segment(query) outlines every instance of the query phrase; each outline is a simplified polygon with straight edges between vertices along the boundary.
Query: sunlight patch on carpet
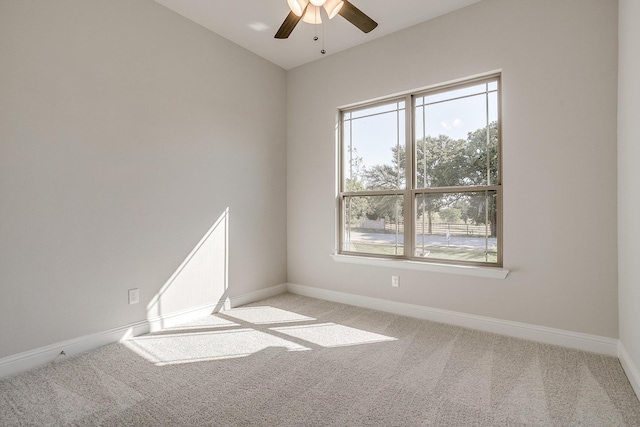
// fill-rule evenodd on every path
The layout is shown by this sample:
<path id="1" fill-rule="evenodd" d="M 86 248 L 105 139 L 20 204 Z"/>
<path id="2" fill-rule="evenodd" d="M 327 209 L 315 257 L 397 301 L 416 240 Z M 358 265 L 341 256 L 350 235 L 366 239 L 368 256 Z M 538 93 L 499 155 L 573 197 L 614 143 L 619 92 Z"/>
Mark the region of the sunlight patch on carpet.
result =
<path id="1" fill-rule="evenodd" d="M 306 347 L 272 335 L 251 329 L 237 329 L 229 331 L 215 331 L 194 333 L 162 335 L 148 335 L 134 338 L 124 342 L 126 346 L 141 356 L 158 366 L 233 358 L 244 357 L 257 353 L 268 348 L 277 347 L 292 351 L 309 350 Z"/>
<path id="2" fill-rule="evenodd" d="M 312 321 L 316 319 L 298 314 L 290 311 L 268 306 L 257 307 L 235 308 L 233 310 L 223 313 L 227 316 L 235 318 L 242 321 L 254 324 L 263 324 L 286 323 L 293 322 Z"/>
<path id="3" fill-rule="evenodd" d="M 325 347 L 337 347 L 375 343 L 389 341 L 394 341 L 397 339 L 391 337 L 358 329 L 332 323 L 325 323 L 321 324 L 300 326 L 290 326 L 271 328 L 275 331 Z"/>

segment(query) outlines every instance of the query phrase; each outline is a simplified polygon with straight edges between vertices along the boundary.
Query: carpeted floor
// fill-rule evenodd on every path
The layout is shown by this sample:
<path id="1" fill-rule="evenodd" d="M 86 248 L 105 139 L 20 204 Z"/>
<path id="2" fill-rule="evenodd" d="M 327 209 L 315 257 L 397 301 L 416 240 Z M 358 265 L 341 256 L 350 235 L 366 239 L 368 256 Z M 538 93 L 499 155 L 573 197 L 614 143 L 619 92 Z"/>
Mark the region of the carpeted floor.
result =
<path id="1" fill-rule="evenodd" d="M 603 356 L 288 294 L 213 315 L 187 325 L 108 346 L 0 381 L 0 425 L 42 426 L 73 425 L 82 426 L 363 426 L 640 426 L 640 405 L 617 359 Z"/>

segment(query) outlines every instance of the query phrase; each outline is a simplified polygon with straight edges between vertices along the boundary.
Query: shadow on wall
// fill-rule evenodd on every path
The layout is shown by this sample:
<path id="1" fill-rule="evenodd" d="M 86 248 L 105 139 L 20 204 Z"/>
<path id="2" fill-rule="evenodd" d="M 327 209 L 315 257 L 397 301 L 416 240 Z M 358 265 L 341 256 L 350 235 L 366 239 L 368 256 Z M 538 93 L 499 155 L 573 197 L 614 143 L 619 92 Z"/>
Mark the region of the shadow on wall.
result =
<path id="1" fill-rule="evenodd" d="M 224 306 L 228 288 L 229 219 L 229 208 L 227 207 L 217 220 L 182 263 L 147 305 L 147 318 L 151 331 L 158 331 L 195 318 L 208 315 L 219 310 Z"/>

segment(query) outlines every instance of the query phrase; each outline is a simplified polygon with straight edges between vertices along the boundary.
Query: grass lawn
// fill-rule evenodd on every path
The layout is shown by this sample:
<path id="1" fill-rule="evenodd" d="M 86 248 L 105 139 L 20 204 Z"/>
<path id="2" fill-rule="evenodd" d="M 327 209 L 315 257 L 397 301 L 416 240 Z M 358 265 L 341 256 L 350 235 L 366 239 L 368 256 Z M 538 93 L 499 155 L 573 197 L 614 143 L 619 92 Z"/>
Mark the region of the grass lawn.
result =
<path id="1" fill-rule="evenodd" d="M 425 247 L 429 254 L 424 258 L 435 259 L 455 260 L 477 262 L 497 262 L 497 253 L 491 251 L 488 255 L 488 259 L 485 260 L 485 254 L 483 249 L 475 248 L 430 245 Z M 403 247 L 398 245 L 396 253 L 396 246 L 392 245 L 352 243 L 357 252 L 373 254 L 398 255 L 403 255 Z"/>

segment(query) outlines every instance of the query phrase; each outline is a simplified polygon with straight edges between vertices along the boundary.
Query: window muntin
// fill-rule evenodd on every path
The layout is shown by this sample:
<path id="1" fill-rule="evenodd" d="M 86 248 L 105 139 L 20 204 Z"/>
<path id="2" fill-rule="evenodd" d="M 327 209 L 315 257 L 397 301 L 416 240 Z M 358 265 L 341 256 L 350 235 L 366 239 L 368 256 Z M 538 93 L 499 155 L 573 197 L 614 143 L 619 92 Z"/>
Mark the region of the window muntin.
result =
<path id="1" fill-rule="evenodd" d="M 502 266 L 501 235 L 500 136 L 499 75 L 491 77 L 384 101 L 374 105 L 358 107 L 341 111 L 340 158 L 340 215 L 339 252 L 345 254 L 460 264 Z M 410 117 L 406 117 L 406 105 L 411 105 Z"/>
<path id="2" fill-rule="evenodd" d="M 416 177 L 415 181 L 417 188 L 491 185 L 498 182 L 498 118 L 497 85 L 486 83 L 462 89 L 416 98 L 414 121 L 415 125 L 414 157 Z M 461 91 L 466 92 L 464 96 L 459 96 Z M 450 98 L 444 98 L 449 93 Z"/>
<path id="3" fill-rule="evenodd" d="M 497 241 L 497 192 L 493 190 L 482 191 L 451 193 L 421 193 L 416 195 L 415 200 L 416 211 L 415 216 L 415 241 L 414 255 L 418 257 L 481 263 L 497 263 L 498 258 Z"/>
<path id="4" fill-rule="evenodd" d="M 406 185 L 404 160 L 405 130 L 405 100 L 399 100 L 393 102 L 343 113 L 343 145 L 344 177 L 343 186 L 348 191 L 405 189 Z"/>
<path id="5" fill-rule="evenodd" d="M 346 196 L 343 200 L 343 239 L 344 245 L 342 251 L 393 256 L 404 256 L 404 228 L 403 195 L 367 195 L 365 196 Z"/>

